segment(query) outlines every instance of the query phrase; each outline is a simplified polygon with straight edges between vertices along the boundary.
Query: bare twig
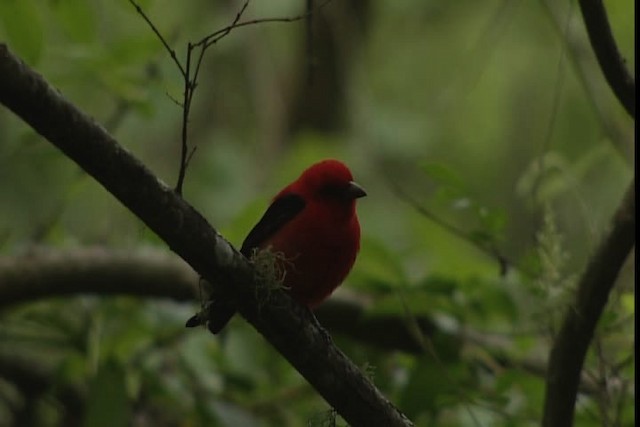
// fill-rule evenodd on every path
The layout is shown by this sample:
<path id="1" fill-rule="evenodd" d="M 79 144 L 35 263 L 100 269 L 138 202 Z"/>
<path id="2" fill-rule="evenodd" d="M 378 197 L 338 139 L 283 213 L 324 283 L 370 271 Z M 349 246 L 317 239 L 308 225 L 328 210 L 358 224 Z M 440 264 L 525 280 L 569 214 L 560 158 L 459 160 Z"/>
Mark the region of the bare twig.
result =
<path id="1" fill-rule="evenodd" d="M 169 54 L 173 61 L 180 71 L 183 77 L 187 78 L 188 76 L 182 65 L 178 59 L 175 51 L 168 43 L 162 34 L 151 20 L 135 0 L 128 0 L 136 10 L 139 15 L 143 18 L 161 42 Z"/>
<path id="2" fill-rule="evenodd" d="M 238 24 L 249 3 L 249 0 L 246 0 L 237 14 L 235 18 L 232 23 L 228 26 L 220 30 L 216 31 L 205 37 L 198 42 L 193 45 L 197 46 L 201 46 L 204 50 L 229 34 L 231 30 L 239 26 Z M 254 23 L 269 22 L 265 20 L 255 20 Z"/>
<path id="3" fill-rule="evenodd" d="M 175 188 L 176 193 L 182 196 L 182 190 L 186 174 L 187 164 L 186 160 L 188 148 L 188 127 L 191 103 L 196 85 L 196 82 L 190 78 L 191 73 L 190 69 L 191 65 L 191 52 L 192 46 L 190 42 L 188 44 L 185 69 L 186 73 L 184 79 L 182 117 L 181 140 L 181 147 L 180 164 L 177 182 Z"/>
<path id="4" fill-rule="evenodd" d="M 244 2 L 231 24 L 206 36 L 196 43 L 188 42 L 186 57 L 184 65 L 179 61 L 174 49 L 168 43 L 159 30 L 135 0 L 129 0 L 138 13 L 144 19 L 161 42 L 182 74 L 184 82 L 183 97 L 182 104 L 175 102 L 182 107 L 181 147 L 180 164 L 175 191 L 181 196 L 189 161 L 195 150 L 189 151 L 188 138 L 188 124 L 194 94 L 198 84 L 198 78 L 202 62 L 207 49 L 229 34 L 233 29 L 253 25 L 265 23 L 288 23 L 298 21 L 309 17 L 314 11 L 308 9 L 306 13 L 290 17 L 253 19 L 241 22 L 240 21 L 249 4 L 250 0 Z M 321 9 L 332 0 L 326 0 L 315 9 Z M 198 53 L 195 63 L 192 56 L 197 49 Z"/>
<path id="5" fill-rule="evenodd" d="M 307 61 L 307 84 L 311 84 L 313 80 L 314 62 L 315 64 L 313 46 L 314 46 L 313 39 L 313 16 L 312 12 L 314 7 L 313 0 L 306 0 L 306 8 L 307 12 L 306 23 L 306 45 L 307 53 L 306 51 Z"/>
<path id="6" fill-rule="evenodd" d="M 299 21 L 305 19 L 316 11 L 321 9 L 330 3 L 333 0 L 325 0 L 314 9 L 298 15 L 289 17 L 279 17 L 254 19 L 240 22 L 236 22 L 228 26 L 214 32 L 201 39 L 201 40 L 193 45 L 203 45 L 208 47 L 214 44 L 229 33 L 233 29 L 257 24 L 270 23 L 289 23 Z"/>

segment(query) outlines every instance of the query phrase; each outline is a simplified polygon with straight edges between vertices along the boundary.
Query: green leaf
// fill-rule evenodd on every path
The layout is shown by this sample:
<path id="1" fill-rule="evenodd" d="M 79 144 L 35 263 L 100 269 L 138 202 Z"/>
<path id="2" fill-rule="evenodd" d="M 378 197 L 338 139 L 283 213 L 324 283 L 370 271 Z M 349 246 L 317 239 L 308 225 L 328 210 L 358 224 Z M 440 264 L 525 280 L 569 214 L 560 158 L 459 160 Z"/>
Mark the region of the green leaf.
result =
<path id="1" fill-rule="evenodd" d="M 464 287 L 461 291 L 466 295 L 466 301 L 463 310 L 467 314 L 476 316 L 474 320 L 481 320 L 488 323 L 492 322 L 496 322 L 500 323 L 505 321 L 512 322 L 518 319 L 518 309 L 512 297 L 502 285 L 499 281 L 478 277 L 474 277 L 462 283 Z"/>
<path id="2" fill-rule="evenodd" d="M 128 426 L 130 418 L 130 409 L 127 394 L 125 373 L 122 366 L 112 361 L 109 361 L 101 366 L 90 384 L 85 421 L 84 425 L 88 427 L 109 427 Z"/>
<path id="3" fill-rule="evenodd" d="M 456 173 L 453 169 L 442 163 L 431 162 L 427 162 L 422 165 L 422 169 L 425 173 L 428 176 L 441 186 L 456 190 L 455 193 L 461 194 L 466 192 L 466 186 L 460 175 Z"/>
<path id="4" fill-rule="evenodd" d="M 210 408 L 215 415 L 221 426 L 227 427 L 238 426 L 258 426 L 262 425 L 250 411 L 245 409 L 240 406 L 221 400 L 215 400 L 210 403 Z"/>
<path id="5" fill-rule="evenodd" d="M 466 374 L 466 370 L 461 364 L 453 363 L 446 363 L 446 360 L 436 361 L 431 358 L 420 362 L 410 374 L 409 382 L 404 390 L 400 400 L 400 408 L 411 418 L 415 418 L 421 414 L 427 413 L 434 414 L 448 403 L 452 403 L 452 397 L 459 393 L 456 388 L 460 386 L 462 379 Z"/>
<path id="6" fill-rule="evenodd" d="M 484 230 L 474 230 L 469 233 L 469 237 L 472 241 L 483 247 L 490 244 L 494 240 L 492 235 L 491 235 Z"/>
<path id="7" fill-rule="evenodd" d="M 491 234 L 494 241 L 500 237 L 504 230 L 507 223 L 507 214 L 502 210 L 498 210 L 490 209 L 484 206 L 483 206 L 478 209 L 478 217 L 483 228 L 487 233 Z"/>
<path id="8" fill-rule="evenodd" d="M 399 256 L 395 254 L 380 240 L 363 237 L 361 247 L 360 253 L 358 257 L 357 266 L 349 281 L 368 291 L 376 291 L 384 293 L 391 292 L 399 286 L 406 282 L 406 276 Z"/>
<path id="9" fill-rule="evenodd" d="M 367 310 L 366 314 L 374 316 L 381 315 L 403 315 L 408 310 L 414 316 L 431 315 L 437 312 L 445 313 L 449 313 L 453 311 L 452 303 L 448 296 L 435 295 L 431 295 L 423 290 L 412 290 L 404 290 L 402 294 L 388 296 L 377 299 L 375 303 L 371 308 Z"/>
<path id="10" fill-rule="evenodd" d="M 94 3 L 83 0 L 63 0 L 54 2 L 53 9 L 59 24 L 68 36 L 75 42 L 90 42 L 94 40 L 96 36 L 96 22 L 94 10 L 92 6 Z"/>
<path id="11" fill-rule="evenodd" d="M 422 363 L 415 368 L 411 374 L 409 382 L 405 389 L 400 401 L 400 406 L 410 418 L 414 418 L 418 415 L 424 412 L 432 413 L 436 410 L 437 404 L 437 397 L 449 384 L 448 379 L 441 368 L 431 361 L 430 363 Z"/>
<path id="12" fill-rule="evenodd" d="M 458 281 L 448 277 L 441 275 L 434 274 L 426 278 L 417 285 L 426 291 L 426 292 L 434 294 L 439 294 L 447 296 L 452 296 L 454 292 L 458 289 Z"/>
<path id="13" fill-rule="evenodd" d="M 633 316 L 635 312 L 635 295 L 631 293 L 626 293 L 621 296 L 621 306 L 623 309 L 625 314 Z"/>

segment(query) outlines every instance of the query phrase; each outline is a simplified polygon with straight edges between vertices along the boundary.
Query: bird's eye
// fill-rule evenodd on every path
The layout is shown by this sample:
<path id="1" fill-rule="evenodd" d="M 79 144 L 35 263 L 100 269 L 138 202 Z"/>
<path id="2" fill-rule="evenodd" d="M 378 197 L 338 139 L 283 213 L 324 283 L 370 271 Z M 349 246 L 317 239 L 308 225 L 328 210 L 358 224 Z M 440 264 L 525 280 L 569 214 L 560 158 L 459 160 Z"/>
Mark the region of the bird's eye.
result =
<path id="1" fill-rule="evenodd" d="M 320 190 L 320 195 L 323 197 L 330 198 L 339 199 L 343 197 L 345 192 L 345 186 L 337 184 L 328 184 L 323 186 Z"/>

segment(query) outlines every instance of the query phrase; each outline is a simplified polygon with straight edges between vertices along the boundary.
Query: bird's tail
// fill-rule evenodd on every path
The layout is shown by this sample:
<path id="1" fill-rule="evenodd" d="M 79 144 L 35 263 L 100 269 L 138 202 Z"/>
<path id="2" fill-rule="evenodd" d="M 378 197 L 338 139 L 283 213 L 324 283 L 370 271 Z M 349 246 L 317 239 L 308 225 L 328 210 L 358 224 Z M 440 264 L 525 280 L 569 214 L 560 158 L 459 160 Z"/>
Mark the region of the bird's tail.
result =
<path id="1" fill-rule="evenodd" d="M 221 299 L 215 299 L 207 302 L 201 311 L 190 318 L 186 323 L 185 327 L 193 327 L 205 324 L 211 333 L 218 334 L 235 314 L 236 310 L 235 306 L 229 302 Z"/>

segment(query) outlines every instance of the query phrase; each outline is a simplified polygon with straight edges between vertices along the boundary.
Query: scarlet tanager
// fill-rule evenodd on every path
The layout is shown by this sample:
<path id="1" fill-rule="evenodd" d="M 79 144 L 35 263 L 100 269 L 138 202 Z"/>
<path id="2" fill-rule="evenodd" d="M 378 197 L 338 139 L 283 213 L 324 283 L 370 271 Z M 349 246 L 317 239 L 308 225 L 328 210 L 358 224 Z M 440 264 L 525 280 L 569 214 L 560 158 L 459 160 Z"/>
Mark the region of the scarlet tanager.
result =
<path id="1" fill-rule="evenodd" d="M 304 171 L 299 178 L 287 186 L 277 194 L 261 219 L 248 234 L 241 247 L 241 253 L 249 258 L 255 249 L 268 249 L 286 260 L 281 267 L 285 269 L 283 284 L 293 298 L 300 303 L 312 309 L 321 303 L 342 283 L 354 264 L 360 245 L 360 228 L 355 207 L 356 199 L 366 196 L 366 192 L 355 182 L 348 167 L 338 160 L 329 159 L 318 162 Z M 196 326 L 206 320 L 210 331 L 216 335 L 227 323 L 237 310 L 232 303 L 221 298 L 214 298 L 210 303 L 207 319 L 202 319 L 200 314 L 193 317 L 187 322 L 187 327 Z"/>

